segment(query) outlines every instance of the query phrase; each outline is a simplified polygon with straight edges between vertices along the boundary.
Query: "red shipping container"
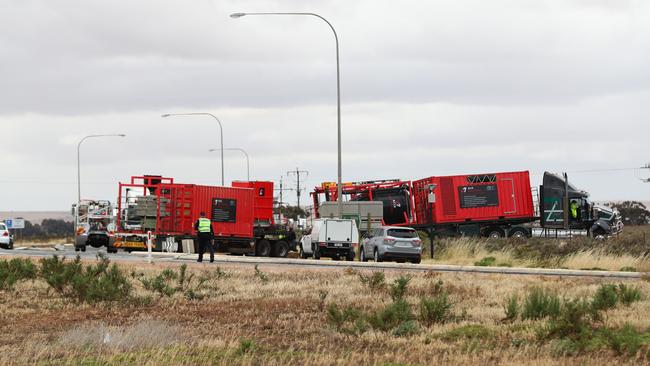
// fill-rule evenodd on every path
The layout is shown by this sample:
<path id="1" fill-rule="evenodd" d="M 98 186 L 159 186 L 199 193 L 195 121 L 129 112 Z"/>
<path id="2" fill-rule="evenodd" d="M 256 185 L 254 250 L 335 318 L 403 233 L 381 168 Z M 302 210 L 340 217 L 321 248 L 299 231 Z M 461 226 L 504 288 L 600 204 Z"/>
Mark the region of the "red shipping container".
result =
<path id="1" fill-rule="evenodd" d="M 254 190 L 254 214 L 255 222 L 262 225 L 274 225 L 273 212 L 273 204 L 274 184 L 270 181 L 233 181 L 231 186 L 241 188 L 249 188 Z"/>
<path id="2" fill-rule="evenodd" d="M 419 225 L 436 224 L 447 224 L 524 219 L 532 219 L 534 215 L 533 201 L 528 170 L 519 172 L 505 172 L 499 173 L 463 175 L 425 178 L 413 182 L 417 222 Z M 435 194 L 435 202 L 429 203 L 429 197 L 431 193 Z"/>
<path id="3" fill-rule="evenodd" d="M 207 218 L 211 219 L 215 235 L 223 237 L 253 238 L 254 208 L 254 190 L 249 188 L 206 186 L 187 184 L 175 184 L 171 178 L 156 177 L 154 181 L 151 177 L 132 177 L 130 184 L 120 184 L 119 200 L 118 208 L 119 212 L 129 206 L 130 199 L 137 199 L 144 196 L 155 196 L 155 199 L 150 201 L 151 206 L 144 208 L 152 220 L 148 225 L 153 228 L 154 235 L 195 235 L 194 223 L 200 216 L 200 212 L 205 212 Z M 143 233 L 147 230 L 120 230 L 126 232 Z M 121 226 L 121 215 L 118 215 L 118 227 Z"/>

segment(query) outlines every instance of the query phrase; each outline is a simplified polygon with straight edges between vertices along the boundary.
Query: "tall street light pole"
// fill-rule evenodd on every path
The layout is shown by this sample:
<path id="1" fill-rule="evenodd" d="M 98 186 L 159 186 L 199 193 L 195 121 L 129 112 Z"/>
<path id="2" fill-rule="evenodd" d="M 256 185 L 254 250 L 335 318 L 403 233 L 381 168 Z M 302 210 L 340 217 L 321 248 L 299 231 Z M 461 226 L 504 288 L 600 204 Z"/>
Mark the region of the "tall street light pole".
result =
<path id="1" fill-rule="evenodd" d="M 222 150 L 231 151 L 239 151 L 243 153 L 245 155 L 247 168 L 247 181 L 250 181 L 250 167 L 249 156 L 247 152 L 244 149 L 240 148 L 225 148 Z M 218 150 L 217 149 L 210 149 L 209 152 L 213 152 Z"/>
<path id="2" fill-rule="evenodd" d="M 198 112 L 194 113 L 180 113 L 164 114 L 160 116 L 164 118 L 172 116 L 187 116 L 204 115 L 209 116 L 215 119 L 219 125 L 220 131 L 220 136 L 221 158 L 221 185 L 225 187 L 224 172 L 224 168 L 223 145 L 223 129 L 221 121 L 214 115 L 210 113 L 202 112 Z"/>
<path id="3" fill-rule="evenodd" d="M 297 12 L 281 13 L 272 12 L 268 13 L 240 13 L 232 13 L 230 17 L 234 19 L 249 15 L 268 15 L 311 16 L 319 18 L 327 24 L 333 32 L 336 46 L 336 59 L 337 81 L 337 125 L 338 157 L 337 201 L 338 215 L 340 218 L 342 215 L 342 169 L 341 146 L 341 111 L 340 88 L 340 74 L 339 51 L 339 45 L 338 36 L 332 24 L 326 19 L 318 14 Z"/>
<path id="4" fill-rule="evenodd" d="M 81 190 L 80 185 L 81 187 L 80 170 L 80 148 L 82 143 L 87 139 L 91 138 L 110 137 L 124 137 L 127 135 L 123 134 L 102 134 L 100 135 L 90 135 L 86 136 L 79 141 L 77 148 L 77 163 L 78 193 L 78 199 L 77 204 L 79 204 L 81 200 Z"/>

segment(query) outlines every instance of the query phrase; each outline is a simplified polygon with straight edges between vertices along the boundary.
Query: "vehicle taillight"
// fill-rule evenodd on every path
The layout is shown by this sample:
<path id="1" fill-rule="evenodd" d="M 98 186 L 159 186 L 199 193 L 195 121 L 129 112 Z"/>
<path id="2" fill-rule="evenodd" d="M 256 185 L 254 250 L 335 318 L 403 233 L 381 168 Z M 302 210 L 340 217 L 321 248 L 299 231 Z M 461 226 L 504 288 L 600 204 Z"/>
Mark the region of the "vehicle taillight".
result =
<path id="1" fill-rule="evenodd" d="M 420 239 L 416 239 L 415 241 L 414 239 L 412 243 L 415 245 L 413 246 L 421 246 L 422 242 Z"/>
<path id="2" fill-rule="evenodd" d="M 395 240 L 396 239 L 390 238 L 384 238 L 384 244 L 386 244 L 390 245 L 394 244 Z"/>
<path id="3" fill-rule="evenodd" d="M 7 231 L 6 230 L 3 234 L 3 236 L 6 236 L 4 237 L 9 236 L 9 232 Z"/>

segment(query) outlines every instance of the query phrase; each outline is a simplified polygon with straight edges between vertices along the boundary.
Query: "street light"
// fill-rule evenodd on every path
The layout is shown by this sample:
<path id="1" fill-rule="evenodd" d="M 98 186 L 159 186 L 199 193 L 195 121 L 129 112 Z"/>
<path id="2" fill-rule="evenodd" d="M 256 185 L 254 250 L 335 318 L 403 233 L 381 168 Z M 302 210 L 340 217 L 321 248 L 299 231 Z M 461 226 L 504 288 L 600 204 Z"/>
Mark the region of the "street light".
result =
<path id="1" fill-rule="evenodd" d="M 224 171 L 223 148 L 223 129 L 221 121 L 214 115 L 210 113 L 202 112 L 197 112 L 195 113 L 180 113 L 164 114 L 160 116 L 164 118 L 172 116 L 184 116 L 201 115 L 205 115 L 209 116 L 213 118 L 217 121 L 220 128 L 220 135 L 221 157 L 221 185 L 225 187 L 224 176 Z"/>
<path id="2" fill-rule="evenodd" d="M 277 13 L 273 12 L 269 13 L 246 13 L 238 12 L 230 15 L 231 18 L 235 19 L 250 15 L 286 15 L 311 16 L 319 18 L 329 26 L 334 35 L 336 48 L 336 60 L 337 82 L 337 121 L 338 161 L 337 200 L 338 216 L 342 217 L 342 169 L 341 146 L 341 112 L 340 89 L 340 74 L 339 51 L 339 43 L 337 34 L 331 23 L 326 19 L 318 14 L 312 13 L 293 12 L 287 13 Z"/>
<path id="3" fill-rule="evenodd" d="M 77 164 L 78 170 L 77 174 L 78 182 L 78 204 L 80 203 L 81 199 L 80 200 L 81 195 L 80 182 L 81 182 L 80 177 L 80 149 L 82 142 L 89 138 L 110 137 L 124 137 L 127 135 L 123 134 L 103 134 L 99 135 L 90 135 L 86 136 L 79 141 L 77 148 Z"/>
<path id="4" fill-rule="evenodd" d="M 239 151 L 243 153 L 245 155 L 247 167 L 247 181 L 250 181 L 250 169 L 249 156 L 247 152 L 244 149 L 240 148 L 225 148 L 222 150 L 233 151 Z M 209 152 L 213 152 L 218 150 L 217 149 L 210 149 Z"/>

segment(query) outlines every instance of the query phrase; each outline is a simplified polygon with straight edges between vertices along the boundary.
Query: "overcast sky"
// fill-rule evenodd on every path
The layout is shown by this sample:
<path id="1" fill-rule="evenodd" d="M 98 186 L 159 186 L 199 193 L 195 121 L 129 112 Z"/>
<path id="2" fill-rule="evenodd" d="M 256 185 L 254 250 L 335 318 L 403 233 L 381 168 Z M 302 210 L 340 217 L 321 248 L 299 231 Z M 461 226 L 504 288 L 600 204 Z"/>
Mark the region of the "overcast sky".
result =
<path id="1" fill-rule="evenodd" d="M 593 200 L 650 199 L 650 185 L 640 182 L 650 171 L 579 172 L 584 170 L 634 168 L 650 162 L 650 2 L 642 0 L 588 0 L 538 1 L 504 0 L 390 1 L 204 0 L 74 1 L 0 0 L 0 210 L 67 210 L 76 199 L 76 145 L 87 134 L 126 133 L 126 138 L 87 139 L 81 147 L 82 197 L 116 200 L 118 182 L 139 174 L 158 174 L 174 177 L 179 183 L 220 184 L 219 155 L 207 150 L 219 146 L 219 126 L 208 117 L 159 118 L 162 113 L 211 112 L 223 121 L 225 147 L 245 148 L 251 156 L 251 178 L 296 184 L 285 172 L 298 167 L 309 172 L 305 187 L 336 180 L 336 86 L 334 38 L 328 26 L 315 17 L 228 17 L 232 12 L 279 11 L 317 12 L 331 21 L 340 38 L 344 181 L 396 178 L 413 179 L 434 175 L 530 170 L 533 185 L 540 185 L 543 171 L 568 171 L 573 184 L 592 193 Z M 225 152 L 225 180 L 246 179 L 245 159 L 238 151 Z M 286 192 L 294 203 L 296 193 Z"/>

